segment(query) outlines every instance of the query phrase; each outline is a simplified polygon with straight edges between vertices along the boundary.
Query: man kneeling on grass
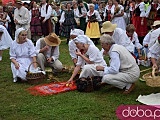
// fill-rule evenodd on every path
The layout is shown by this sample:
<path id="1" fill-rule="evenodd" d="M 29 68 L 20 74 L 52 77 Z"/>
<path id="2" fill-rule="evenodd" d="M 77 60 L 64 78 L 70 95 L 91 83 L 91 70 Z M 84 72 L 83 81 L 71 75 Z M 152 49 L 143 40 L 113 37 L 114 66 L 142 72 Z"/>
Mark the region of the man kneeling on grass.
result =
<path id="1" fill-rule="evenodd" d="M 125 89 L 126 90 L 122 93 L 126 94 L 130 93 L 134 88 L 135 86 L 134 82 L 139 79 L 140 71 L 138 65 L 137 65 L 135 60 L 128 50 L 124 47 L 121 45 L 116 45 L 114 41 L 110 35 L 102 35 L 100 38 L 101 45 L 104 50 L 104 53 L 108 53 L 111 59 L 110 60 L 110 66 L 104 67 L 102 66 L 98 66 L 96 67 L 97 71 L 104 71 L 104 75 L 102 79 L 102 84 L 105 83 L 110 84 L 121 89 Z"/>

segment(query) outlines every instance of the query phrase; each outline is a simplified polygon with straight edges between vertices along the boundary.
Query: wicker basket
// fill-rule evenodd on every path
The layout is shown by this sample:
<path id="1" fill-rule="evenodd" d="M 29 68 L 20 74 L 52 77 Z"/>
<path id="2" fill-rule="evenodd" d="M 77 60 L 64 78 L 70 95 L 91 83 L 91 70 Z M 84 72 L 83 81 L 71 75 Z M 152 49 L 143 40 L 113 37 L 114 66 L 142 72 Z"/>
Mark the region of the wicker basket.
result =
<path id="1" fill-rule="evenodd" d="M 30 72 L 30 68 L 33 63 L 37 63 L 39 66 L 39 63 L 37 62 L 33 62 L 29 65 L 26 77 L 28 83 L 33 84 L 37 84 L 43 81 L 46 77 L 46 75 L 41 72 L 39 73 L 32 73 Z"/>
<path id="2" fill-rule="evenodd" d="M 143 78 L 146 82 L 146 86 L 147 85 L 151 87 L 160 87 L 160 72 L 155 72 L 155 69 L 153 69 L 152 72 L 144 74 L 143 77 Z"/>

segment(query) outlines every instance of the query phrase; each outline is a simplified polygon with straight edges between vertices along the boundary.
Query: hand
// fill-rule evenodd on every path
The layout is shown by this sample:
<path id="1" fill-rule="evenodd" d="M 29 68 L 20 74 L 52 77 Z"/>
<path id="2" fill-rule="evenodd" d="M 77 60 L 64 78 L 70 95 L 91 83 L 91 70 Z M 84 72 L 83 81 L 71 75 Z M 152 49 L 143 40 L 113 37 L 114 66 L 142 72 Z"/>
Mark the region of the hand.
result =
<path id="1" fill-rule="evenodd" d="M 81 56 L 82 54 L 79 50 L 75 50 L 77 51 L 75 52 L 77 56 Z"/>
<path id="2" fill-rule="evenodd" d="M 19 69 L 20 65 L 19 67 L 19 63 L 15 62 L 17 63 L 14 63 L 16 69 Z"/>
<path id="3" fill-rule="evenodd" d="M 141 25 L 144 25 L 144 21 L 141 21 Z"/>
<path id="4" fill-rule="evenodd" d="M 49 50 L 49 46 L 46 45 L 43 49 L 43 53 L 45 51 L 47 51 Z"/>
<path id="5" fill-rule="evenodd" d="M 45 18 L 42 22 L 43 23 L 47 22 L 46 21 Z"/>
<path id="6" fill-rule="evenodd" d="M 157 64 L 153 64 L 152 69 L 158 69 L 158 68 Z"/>
<path id="7" fill-rule="evenodd" d="M 96 66 L 96 70 L 99 71 L 104 71 L 104 67 L 102 66 Z"/>
<path id="8" fill-rule="evenodd" d="M 107 55 L 108 51 L 107 53 L 104 49 L 103 55 Z"/>
<path id="9" fill-rule="evenodd" d="M 15 24 L 19 24 L 17 20 L 15 18 L 14 22 Z"/>
<path id="10" fill-rule="evenodd" d="M 73 82 L 73 79 L 69 79 L 66 83 L 67 84 L 69 84 Z"/>
<path id="11" fill-rule="evenodd" d="M 52 62 L 53 59 L 51 58 L 47 58 L 47 62 L 50 62 L 48 63 Z"/>

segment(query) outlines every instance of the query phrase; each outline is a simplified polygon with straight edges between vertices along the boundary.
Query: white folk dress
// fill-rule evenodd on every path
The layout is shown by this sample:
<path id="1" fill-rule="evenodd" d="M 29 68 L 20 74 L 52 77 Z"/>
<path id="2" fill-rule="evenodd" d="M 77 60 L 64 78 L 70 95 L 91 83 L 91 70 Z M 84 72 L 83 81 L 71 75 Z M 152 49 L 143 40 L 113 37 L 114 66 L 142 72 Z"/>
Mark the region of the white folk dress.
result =
<path id="1" fill-rule="evenodd" d="M 85 55 L 89 58 L 90 61 L 95 62 L 92 64 L 87 64 L 83 58 L 79 56 L 78 55 L 78 60 L 76 65 L 81 65 L 82 68 L 82 65 L 84 65 L 82 69 L 82 73 L 81 71 L 80 76 L 79 78 L 85 77 L 86 79 L 89 75 L 89 77 L 96 76 L 101 76 L 103 75 L 103 71 L 98 71 L 96 70 L 96 66 L 100 65 L 101 66 L 106 66 L 106 62 L 104 61 L 103 57 L 98 48 L 94 45 L 89 45 L 89 47 Z M 84 64 L 85 62 L 86 64 L 85 66 Z"/>
<path id="2" fill-rule="evenodd" d="M 12 62 L 11 64 L 11 68 L 13 75 L 14 80 L 16 77 L 20 77 L 21 79 L 26 80 L 26 71 L 27 71 L 29 66 L 33 60 L 32 57 L 36 56 L 35 48 L 31 40 L 27 39 L 27 41 L 22 44 L 18 44 L 16 40 L 13 41 L 10 49 L 10 59 L 12 59 L 12 58 L 16 60 L 19 64 L 20 68 L 19 66 L 19 69 L 16 69 L 14 64 Z M 31 66 L 31 69 L 33 69 L 33 66 Z"/>
<path id="3" fill-rule="evenodd" d="M 13 40 L 12 39 L 9 34 L 7 30 L 4 26 L 0 25 L 0 32 L 1 30 L 3 32 L 2 36 L 0 40 L 0 50 L 4 50 L 9 48 L 10 47 Z"/>
<path id="4" fill-rule="evenodd" d="M 119 17 L 114 17 L 111 22 L 114 24 L 117 24 L 117 27 L 122 29 L 125 30 L 126 30 L 126 24 L 123 16 Z M 115 14 L 115 5 L 113 5 L 111 9 L 111 14 L 113 15 L 117 15 L 121 14 L 122 11 L 124 11 L 124 7 L 122 5 L 118 5 L 119 9 L 120 8 L 119 12 Z"/>

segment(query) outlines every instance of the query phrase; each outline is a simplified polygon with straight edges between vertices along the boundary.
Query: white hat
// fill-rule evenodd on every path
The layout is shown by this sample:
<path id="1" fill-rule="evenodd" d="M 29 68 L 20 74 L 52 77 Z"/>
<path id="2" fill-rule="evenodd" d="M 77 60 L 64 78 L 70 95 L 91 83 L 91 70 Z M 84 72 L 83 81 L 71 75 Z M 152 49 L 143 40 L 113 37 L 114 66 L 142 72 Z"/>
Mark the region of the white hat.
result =
<path id="1" fill-rule="evenodd" d="M 95 44 L 91 41 L 93 40 L 89 40 L 91 39 L 85 35 L 79 35 L 74 39 L 73 39 L 75 43 L 80 43 L 93 45 Z"/>
<path id="2" fill-rule="evenodd" d="M 25 30 L 24 28 L 18 28 L 15 32 L 15 39 L 16 41 L 20 33 L 21 32 Z"/>
<path id="3" fill-rule="evenodd" d="M 80 35 L 84 35 L 84 31 L 79 29 L 71 29 L 70 35 L 76 35 L 76 36 Z"/>

